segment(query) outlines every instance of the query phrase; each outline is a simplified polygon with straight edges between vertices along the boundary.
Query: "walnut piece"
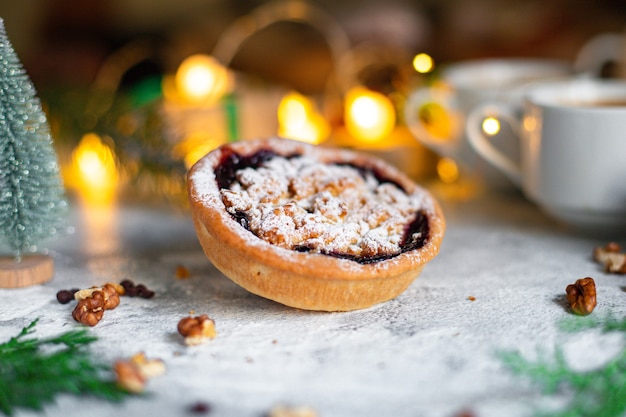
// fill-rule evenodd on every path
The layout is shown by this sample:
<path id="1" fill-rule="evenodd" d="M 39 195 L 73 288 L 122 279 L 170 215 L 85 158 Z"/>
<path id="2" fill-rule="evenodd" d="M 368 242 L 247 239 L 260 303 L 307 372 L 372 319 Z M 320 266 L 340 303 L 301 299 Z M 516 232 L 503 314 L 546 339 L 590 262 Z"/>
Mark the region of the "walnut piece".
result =
<path id="1" fill-rule="evenodd" d="M 125 295 L 125 288 L 121 285 L 122 284 L 109 282 L 110 283 L 105 284 L 105 286 L 111 286 L 116 291 L 119 296 L 121 296 Z"/>
<path id="2" fill-rule="evenodd" d="M 72 313 L 72 317 L 77 321 L 84 325 L 95 326 L 102 318 L 105 310 L 110 310 L 115 308 L 119 305 L 120 301 L 118 292 L 114 284 L 106 284 L 102 287 L 95 287 L 83 290 L 77 291 L 74 296 L 78 303 Z"/>
<path id="3" fill-rule="evenodd" d="M 620 274 L 626 274 L 626 253 L 622 253 L 620 245 L 614 242 L 609 242 L 603 247 L 596 247 L 593 251 L 593 259 L 605 267 L 606 272 Z"/>
<path id="4" fill-rule="evenodd" d="M 132 393 L 140 393 L 144 391 L 147 380 L 162 375 L 165 371 L 165 366 L 162 360 L 158 359 L 147 359 L 143 352 L 136 354 L 129 360 L 120 360 L 115 363 L 114 368 L 117 378 L 118 385 L 124 389 Z"/>
<path id="5" fill-rule="evenodd" d="M 594 309 L 596 305 L 596 289 L 594 280 L 590 277 L 579 279 L 573 284 L 571 284 L 566 287 L 567 299 L 570 304 L 572 311 L 576 314 L 584 316 L 590 314 Z"/>
<path id="6" fill-rule="evenodd" d="M 194 317 L 186 317 L 180 320 L 177 326 L 179 332 L 185 339 L 185 344 L 189 345 L 189 346 L 201 344 L 210 339 L 213 339 L 216 335 L 215 322 L 206 315 L 201 315 Z"/>
<path id="7" fill-rule="evenodd" d="M 117 361 L 114 365 L 114 371 L 116 375 L 116 383 L 123 389 L 132 393 L 140 393 L 144 391 L 146 382 L 145 378 L 143 378 L 138 368 L 128 361 Z"/>
<path id="8" fill-rule="evenodd" d="M 175 271 L 175 275 L 177 279 L 186 279 L 190 277 L 190 272 L 188 268 L 182 265 L 178 265 Z"/>
<path id="9" fill-rule="evenodd" d="M 105 302 L 103 293 L 100 291 L 95 291 L 92 295 L 79 301 L 72 313 L 72 317 L 78 322 L 85 325 L 93 327 L 102 319 L 104 312 L 104 308 Z"/>
<path id="10" fill-rule="evenodd" d="M 88 298 L 92 296 L 95 291 L 100 291 L 102 287 L 97 287 L 93 287 L 79 290 L 74 293 L 74 298 L 76 301 L 80 301 Z"/>
<path id="11" fill-rule="evenodd" d="M 79 301 L 92 297 L 94 293 L 98 292 L 102 292 L 105 303 L 104 308 L 106 310 L 111 310 L 115 308 L 119 305 L 120 301 L 119 297 L 120 293 L 124 294 L 124 288 L 117 284 L 108 283 L 101 287 L 94 287 L 77 291 L 74 295 L 74 298 Z"/>
<path id="12" fill-rule="evenodd" d="M 107 283 L 102 287 L 102 291 L 104 295 L 105 301 L 105 307 L 104 305 L 105 310 L 111 310 L 117 307 L 120 303 L 119 293 L 114 285 Z"/>

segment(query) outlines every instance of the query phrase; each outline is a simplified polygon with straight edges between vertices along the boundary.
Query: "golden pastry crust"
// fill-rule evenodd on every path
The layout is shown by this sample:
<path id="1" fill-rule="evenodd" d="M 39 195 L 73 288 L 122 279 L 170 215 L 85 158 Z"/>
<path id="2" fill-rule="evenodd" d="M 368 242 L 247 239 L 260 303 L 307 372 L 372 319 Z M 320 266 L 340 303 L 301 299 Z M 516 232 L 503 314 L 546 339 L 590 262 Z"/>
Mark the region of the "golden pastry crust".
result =
<path id="1" fill-rule="evenodd" d="M 348 150 L 322 147 L 278 138 L 239 142 L 227 145 L 208 154 L 194 165 L 188 174 L 188 191 L 192 215 L 199 240 L 207 257 L 225 275 L 250 292 L 296 308 L 329 311 L 345 311 L 363 308 L 394 298 L 408 287 L 421 271 L 424 265 L 437 255 L 445 230 L 445 220 L 439 205 L 429 193 L 396 169 L 380 160 Z M 397 254 L 376 262 L 362 263 L 318 253 L 302 252 L 270 243 L 275 236 L 265 240 L 241 225 L 227 210 L 223 191 L 219 188 L 215 172 L 229 151 L 248 156 L 267 149 L 281 156 L 300 155 L 312 158 L 323 164 L 359 167 L 378 173 L 402 188 L 407 196 L 419 202 L 419 211 L 427 218 L 428 235 L 422 247 Z M 332 195 L 339 196 L 352 182 L 348 179 L 338 179 L 327 185 Z M 304 181 L 293 193 L 307 193 L 308 182 Z M 288 204 L 279 209 L 289 212 L 295 208 Z M 271 189 L 267 198 L 275 201 Z M 374 223 L 382 219 L 371 219 Z"/>

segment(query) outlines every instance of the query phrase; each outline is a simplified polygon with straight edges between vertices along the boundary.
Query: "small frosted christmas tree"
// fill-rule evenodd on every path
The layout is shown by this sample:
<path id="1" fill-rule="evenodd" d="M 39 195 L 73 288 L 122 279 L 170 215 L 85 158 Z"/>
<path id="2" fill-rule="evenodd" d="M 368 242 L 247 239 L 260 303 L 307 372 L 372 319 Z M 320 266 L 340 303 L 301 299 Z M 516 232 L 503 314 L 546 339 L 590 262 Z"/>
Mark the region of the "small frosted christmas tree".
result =
<path id="1" fill-rule="evenodd" d="M 57 157 L 54 150 L 46 116 L 42 109 L 33 84 L 26 73 L 6 34 L 3 20 L 0 18 L 0 238 L 7 243 L 13 253 L 10 262 L 4 259 L 0 263 L 0 286 L 20 286 L 29 285 L 29 281 L 42 282 L 51 278 L 52 268 L 50 259 L 44 260 L 48 266 L 43 273 L 49 277 L 31 277 L 30 274 L 40 275 L 38 270 L 27 272 L 26 282 L 22 282 L 24 277 L 24 269 L 29 270 L 33 261 L 24 256 L 24 252 L 31 251 L 41 240 L 56 234 L 62 225 L 67 204 L 64 198 L 64 191 L 59 172 Z"/>

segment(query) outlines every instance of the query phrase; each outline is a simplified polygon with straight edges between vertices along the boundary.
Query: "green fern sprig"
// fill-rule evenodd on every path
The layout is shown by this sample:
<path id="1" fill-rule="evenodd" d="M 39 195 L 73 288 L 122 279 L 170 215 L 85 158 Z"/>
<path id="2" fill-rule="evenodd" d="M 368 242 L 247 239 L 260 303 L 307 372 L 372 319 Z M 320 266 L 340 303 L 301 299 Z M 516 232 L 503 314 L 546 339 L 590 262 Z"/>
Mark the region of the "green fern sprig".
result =
<path id="1" fill-rule="evenodd" d="M 542 355 L 535 361 L 526 360 L 519 352 L 500 352 L 499 356 L 503 362 L 513 373 L 527 378 L 540 388 L 544 395 L 566 395 L 569 400 L 564 408 L 554 411 L 538 410 L 536 416 L 541 417 L 618 417 L 626 415 L 626 349 L 622 350 L 618 355 L 598 369 L 587 371 L 572 370 L 561 349 L 557 348 L 552 358 Z M 599 328 L 605 332 L 617 331 L 626 332 L 626 319 L 617 319 L 613 317 L 608 317 L 602 320 L 584 317 L 562 322 L 560 328 L 569 332 L 574 332 L 594 328 Z"/>
<path id="2" fill-rule="evenodd" d="M 53 402 L 56 396 L 60 394 L 89 395 L 118 403 L 129 394 L 117 386 L 114 380 L 110 377 L 112 373 L 111 367 L 97 360 L 86 347 L 97 339 L 85 330 L 73 330 L 54 337 L 44 339 L 26 338 L 35 331 L 36 319 L 13 338 L 0 345 L 0 411 L 8 416 L 13 415 L 15 409 L 20 407 L 40 411 L 45 405 Z"/>

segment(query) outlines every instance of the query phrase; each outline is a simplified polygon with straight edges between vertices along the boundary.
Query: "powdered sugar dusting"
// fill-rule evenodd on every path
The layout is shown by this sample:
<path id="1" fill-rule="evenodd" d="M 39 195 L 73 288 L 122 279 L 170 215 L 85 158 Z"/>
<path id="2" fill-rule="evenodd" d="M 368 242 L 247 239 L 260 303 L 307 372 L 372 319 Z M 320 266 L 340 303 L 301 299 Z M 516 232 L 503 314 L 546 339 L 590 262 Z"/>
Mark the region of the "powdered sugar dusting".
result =
<path id="1" fill-rule="evenodd" d="M 359 257 L 369 257 L 392 256 L 400 253 L 408 224 L 412 222 L 419 211 L 425 209 L 424 193 L 407 194 L 394 183 L 379 180 L 370 172 L 360 170 L 350 165 L 320 163 L 316 158 L 306 155 L 290 157 L 277 156 L 256 168 L 244 168 L 236 172 L 236 179 L 229 189 L 220 190 L 221 199 L 228 212 L 232 215 L 246 218 L 247 226 L 253 234 L 267 242 L 286 249 Z"/>

